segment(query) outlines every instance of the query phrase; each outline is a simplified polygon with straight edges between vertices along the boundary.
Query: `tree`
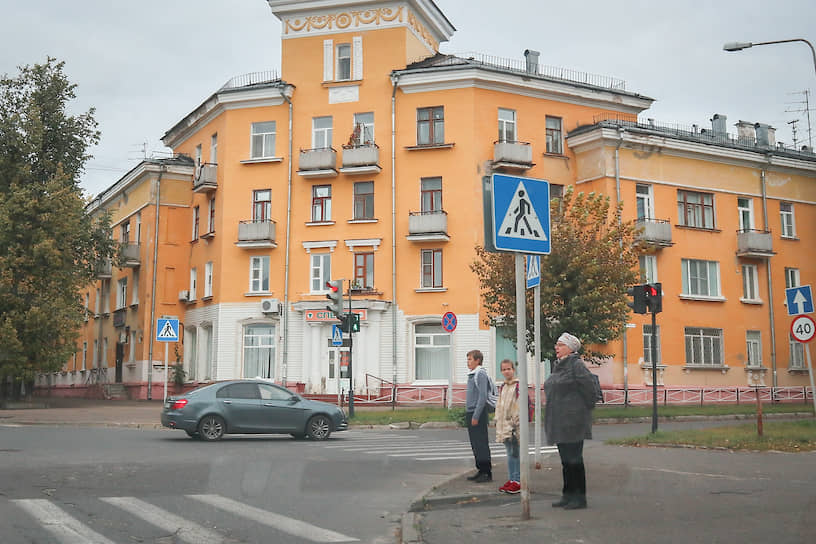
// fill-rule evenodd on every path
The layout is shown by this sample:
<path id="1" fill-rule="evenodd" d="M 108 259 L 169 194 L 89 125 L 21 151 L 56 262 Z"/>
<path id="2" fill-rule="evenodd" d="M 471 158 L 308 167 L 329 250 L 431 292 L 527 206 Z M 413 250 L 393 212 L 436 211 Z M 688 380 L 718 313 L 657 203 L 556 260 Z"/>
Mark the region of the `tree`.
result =
<path id="1" fill-rule="evenodd" d="M 551 254 L 541 258 L 541 343 L 543 357 L 554 358 L 554 343 L 563 331 L 567 331 L 581 339 L 585 346 L 603 344 L 622 335 L 628 316 L 626 288 L 637 280 L 638 250 L 634 222 L 621 222 L 621 207 L 611 208 L 608 196 L 594 193 L 576 193 L 568 186 L 562 198 L 551 201 Z M 476 246 L 477 259 L 471 264 L 471 269 L 478 277 L 489 322 L 496 324 L 498 317 L 508 326 L 515 328 L 516 316 L 514 253 L 488 253 L 484 248 Z M 527 351 L 534 351 L 533 290 L 526 290 L 527 328 Z M 588 358 L 597 362 L 604 354 L 584 348 Z"/>
<path id="2" fill-rule="evenodd" d="M 75 95 L 75 87 L 64 74 L 64 63 L 49 57 L 45 63 L 20 67 L 16 78 L 4 74 L 0 79 L 0 384 L 13 383 L 17 392 L 24 383 L 29 396 L 37 374 L 58 371 L 76 351 L 76 341 L 83 314 L 79 291 L 93 279 L 95 266 L 102 259 L 111 257 L 114 251 L 107 217 L 93 218 L 88 214 L 79 184 L 79 176 L 89 156 L 88 149 L 100 139 L 93 108 L 80 115 L 70 115 L 67 110 Z"/>

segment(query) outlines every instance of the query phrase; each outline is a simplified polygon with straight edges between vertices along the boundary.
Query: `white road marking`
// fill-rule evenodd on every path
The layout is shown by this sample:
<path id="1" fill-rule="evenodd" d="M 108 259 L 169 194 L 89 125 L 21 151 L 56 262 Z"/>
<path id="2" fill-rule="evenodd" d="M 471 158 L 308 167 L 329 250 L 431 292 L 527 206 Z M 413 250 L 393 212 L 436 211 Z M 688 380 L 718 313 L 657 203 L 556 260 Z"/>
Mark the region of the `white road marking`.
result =
<path id="1" fill-rule="evenodd" d="M 225 542 L 225 536 L 170 513 L 165 510 L 140 500 L 134 497 L 104 497 L 99 500 L 111 504 L 141 519 L 174 535 L 179 539 L 190 544 L 221 544 Z"/>
<path id="2" fill-rule="evenodd" d="M 54 535 L 61 544 L 114 544 L 112 541 L 97 533 L 66 513 L 59 507 L 44 499 L 20 499 L 11 501 L 20 507 L 44 526 L 50 532 Z"/>
<path id="3" fill-rule="evenodd" d="M 265 525 L 280 531 L 316 542 L 349 542 L 358 541 L 358 539 L 312 525 L 305 522 L 257 508 L 222 496 L 210 494 L 203 494 L 199 495 L 185 495 L 188 497 L 221 509 L 230 513 Z"/>

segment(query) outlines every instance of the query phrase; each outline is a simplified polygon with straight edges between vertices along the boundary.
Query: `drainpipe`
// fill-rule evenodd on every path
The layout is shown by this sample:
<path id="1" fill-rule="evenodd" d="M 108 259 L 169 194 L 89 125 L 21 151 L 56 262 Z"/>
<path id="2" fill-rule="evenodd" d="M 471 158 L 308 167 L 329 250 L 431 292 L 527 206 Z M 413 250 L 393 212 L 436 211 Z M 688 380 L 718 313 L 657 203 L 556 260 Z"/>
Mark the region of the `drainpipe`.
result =
<path id="1" fill-rule="evenodd" d="M 615 172 L 616 194 L 616 206 L 620 205 L 621 199 L 620 168 L 619 154 L 619 150 L 623 142 L 623 134 L 626 131 L 619 127 L 617 128 L 618 136 L 618 142 L 615 149 Z M 628 405 L 628 343 L 627 338 L 628 328 L 625 327 L 622 340 L 623 377 L 624 385 L 624 393 L 625 405 Z M 618 216 L 618 223 L 620 227 L 622 223 L 622 217 Z M 621 239 L 618 244 L 622 247 L 623 242 Z"/>
<path id="2" fill-rule="evenodd" d="M 154 347 L 156 294 L 158 248 L 159 240 L 158 233 L 159 225 L 161 184 L 162 176 L 166 169 L 165 165 L 161 162 L 156 185 L 156 208 L 154 228 L 154 244 L 152 274 L 150 326 L 149 347 L 147 385 L 147 400 L 152 400 L 153 349 Z"/>
<path id="3" fill-rule="evenodd" d="M 777 376 L 776 351 L 775 326 L 774 303 L 773 285 L 772 280 L 771 257 L 766 258 L 766 271 L 769 302 L 768 306 L 770 331 L 771 347 L 772 388 L 778 387 Z M 762 201 L 764 229 L 769 230 L 768 224 L 767 205 L 766 174 L 766 168 L 761 169 L 761 179 Z M 768 164 L 770 165 L 772 155 L 768 154 Z"/>
<path id="4" fill-rule="evenodd" d="M 392 218 L 391 225 L 391 252 L 392 280 L 391 284 L 392 290 L 392 361 L 393 383 L 392 387 L 396 388 L 397 382 L 397 292 L 396 259 L 396 196 L 395 163 L 395 135 L 396 133 L 395 120 L 396 93 L 399 76 L 395 74 L 391 75 L 392 86 L 391 109 L 391 211 Z M 396 404 L 396 389 L 392 395 L 392 404 Z"/>
<path id="5" fill-rule="evenodd" d="M 281 383 L 285 388 L 287 383 L 288 361 L 288 330 L 289 286 L 290 250 L 291 224 L 292 182 L 293 140 L 293 104 L 291 99 L 292 87 L 289 86 L 283 90 L 282 95 L 288 104 L 288 187 L 287 204 L 286 227 L 286 238 L 284 292 L 283 317 L 283 345 L 282 374 Z"/>

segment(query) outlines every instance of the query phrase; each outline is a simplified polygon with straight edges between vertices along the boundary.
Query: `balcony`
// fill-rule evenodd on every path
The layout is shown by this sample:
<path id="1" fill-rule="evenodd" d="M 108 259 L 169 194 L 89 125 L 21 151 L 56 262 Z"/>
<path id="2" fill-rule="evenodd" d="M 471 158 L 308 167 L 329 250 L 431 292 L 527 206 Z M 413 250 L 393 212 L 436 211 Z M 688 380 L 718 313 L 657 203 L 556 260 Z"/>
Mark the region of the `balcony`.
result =
<path id="1" fill-rule="evenodd" d="M 113 324 L 115 328 L 121 328 L 125 326 L 127 313 L 127 308 L 121 308 L 114 311 L 113 318 Z"/>
<path id="2" fill-rule="evenodd" d="M 772 248 L 772 242 L 771 233 L 767 231 L 751 229 L 743 229 L 737 231 L 737 256 L 741 257 L 758 258 L 768 258 L 775 254 Z"/>
<path id="3" fill-rule="evenodd" d="M 242 221 L 239 223 L 237 247 L 245 248 L 276 248 L 276 222 L 271 220 L 264 221 Z"/>
<path id="4" fill-rule="evenodd" d="M 415 212 L 409 212 L 409 232 L 407 239 L 413 241 L 450 241 L 447 231 L 447 212 L 440 210 L 435 211 Z"/>
<path id="5" fill-rule="evenodd" d="M 527 170 L 533 167 L 532 156 L 532 147 L 528 142 L 506 141 L 498 141 L 494 143 L 494 152 L 493 167 L 496 169 L 521 170 Z"/>
<path id="6" fill-rule="evenodd" d="M 379 165 L 379 149 L 377 145 L 373 143 L 359 145 L 344 145 L 343 148 L 341 173 L 352 175 L 359 174 L 375 174 L 381 172 L 381 168 Z"/>
<path id="7" fill-rule="evenodd" d="M 672 238 L 671 225 L 668 220 L 647 218 L 637 219 L 636 226 L 639 230 L 635 238 L 649 245 L 659 249 L 673 245 Z"/>
<path id="8" fill-rule="evenodd" d="M 217 164 L 209 163 L 205 163 L 197 167 L 193 183 L 193 191 L 197 193 L 205 193 L 213 191 L 217 189 Z"/>
<path id="9" fill-rule="evenodd" d="M 111 259 L 104 259 L 96 264 L 95 270 L 96 272 L 96 277 L 100 279 L 108 279 L 112 277 L 112 264 Z"/>
<path id="10" fill-rule="evenodd" d="M 140 266 L 141 262 L 140 253 L 140 244 L 122 243 L 120 246 L 120 261 L 123 267 L 135 268 Z"/>
<path id="11" fill-rule="evenodd" d="M 317 178 L 336 177 L 338 174 L 336 167 L 336 156 L 337 152 L 332 148 L 319 148 L 315 149 L 300 150 L 298 174 L 306 178 Z"/>

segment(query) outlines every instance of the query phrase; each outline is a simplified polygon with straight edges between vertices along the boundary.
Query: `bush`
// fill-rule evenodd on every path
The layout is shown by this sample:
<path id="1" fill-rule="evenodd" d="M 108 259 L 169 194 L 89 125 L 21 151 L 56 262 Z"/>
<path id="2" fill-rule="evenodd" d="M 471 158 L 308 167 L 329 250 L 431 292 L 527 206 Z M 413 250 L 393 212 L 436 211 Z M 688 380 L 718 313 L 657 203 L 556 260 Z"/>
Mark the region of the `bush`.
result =
<path id="1" fill-rule="evenodd" d="M 172 366 L 172 380 L 174 384 L 178 387 L 182 387 L 184 385 L 186 377 L 186 372 L 183 367 L 183 363 L 178 362 Z"/>

